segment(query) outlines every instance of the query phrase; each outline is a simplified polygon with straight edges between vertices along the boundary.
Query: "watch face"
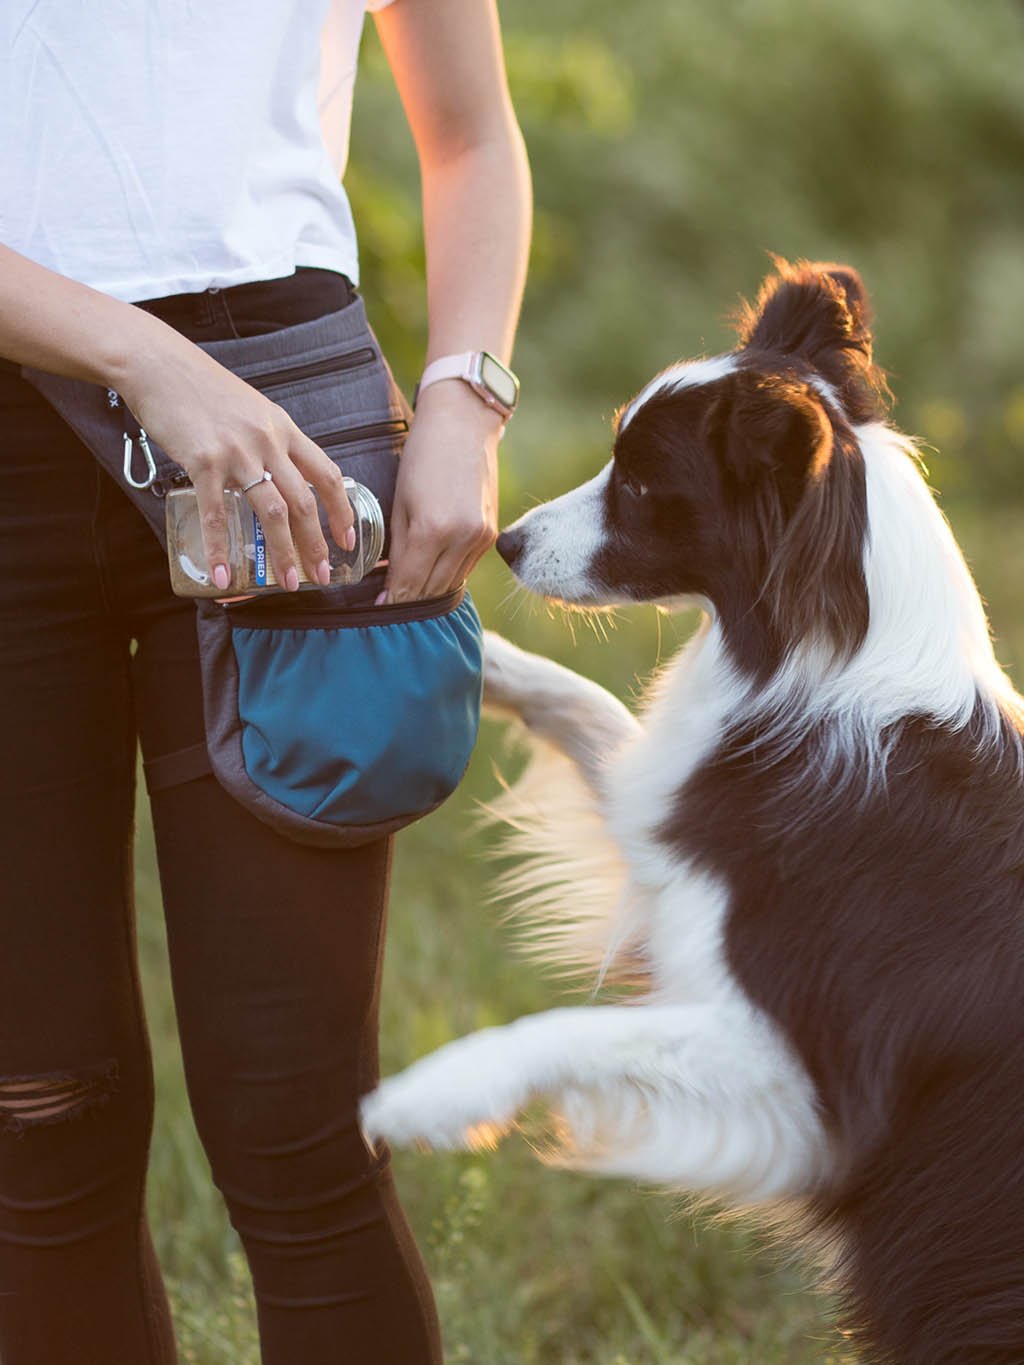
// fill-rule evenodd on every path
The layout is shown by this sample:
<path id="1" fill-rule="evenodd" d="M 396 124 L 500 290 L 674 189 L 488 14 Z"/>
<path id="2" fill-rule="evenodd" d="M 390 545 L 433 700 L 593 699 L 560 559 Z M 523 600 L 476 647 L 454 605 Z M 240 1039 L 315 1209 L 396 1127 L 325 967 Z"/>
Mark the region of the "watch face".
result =
<path id="1" fill-rule="evenodd" d="M 488 353 L 484 352 L 481 359 L 480 370 L 480 378 L 483 383 L 505 407 L 510 409 L 515 406 L 518 395 L 518 384 L 514 376 Z"/>

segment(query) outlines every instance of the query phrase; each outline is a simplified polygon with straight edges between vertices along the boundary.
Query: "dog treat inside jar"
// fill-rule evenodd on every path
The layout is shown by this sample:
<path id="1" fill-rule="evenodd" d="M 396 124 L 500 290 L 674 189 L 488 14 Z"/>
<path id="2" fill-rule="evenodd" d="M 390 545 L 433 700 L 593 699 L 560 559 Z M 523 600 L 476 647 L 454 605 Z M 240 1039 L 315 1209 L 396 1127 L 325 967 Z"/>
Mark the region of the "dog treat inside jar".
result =
<path id="1" fill-rule="evenodd" d="M 229 584 L 226 590 L 215 585 L 204 552 L 196 489 L 186 480 L 166 493 L 166 532 L 172 591 L 177 595 L 195 597 L 221 597 L 281 591 L 270 558 L 263 528 L 246 495 L 236 489 L 223 490 L 227 524 Z M 385 528 L 382 509 L 374 493 L 346 475 L 343 483 L 355 516 L 356 545 L 352 552 L 339 547 L 333 539 L 322 503 L 318 500 L 320 519 L 328 549 L 331 586 L 358 583 L 378 563 L 383 548 Z M 300 588 L 322 586 L 309 580 L 300 559 L 296 558 Z"/>

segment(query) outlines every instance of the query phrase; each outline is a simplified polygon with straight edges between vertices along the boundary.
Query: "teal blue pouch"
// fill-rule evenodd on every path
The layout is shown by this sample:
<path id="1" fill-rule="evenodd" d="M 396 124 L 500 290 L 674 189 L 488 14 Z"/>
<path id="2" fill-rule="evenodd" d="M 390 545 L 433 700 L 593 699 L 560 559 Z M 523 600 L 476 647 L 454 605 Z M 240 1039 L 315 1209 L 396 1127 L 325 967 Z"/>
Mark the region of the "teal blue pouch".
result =
<path id="1" fill-rule="evenodd" d="M 200 602 L 198 625 L 203 666 L 208 755 L 217 778 L 243 804 L 282 833 L 300 841 L 324 846 L 355 845 L 392 832 L 432 811 L 455 789 L 466 768 L 478 733 L 482 685 L 482 624 L 465 588 L 442 597 L 381 607 L 373 605 L 382 583 L 376 573 L 357 586 L 269 596 L 233 605 Z"/>

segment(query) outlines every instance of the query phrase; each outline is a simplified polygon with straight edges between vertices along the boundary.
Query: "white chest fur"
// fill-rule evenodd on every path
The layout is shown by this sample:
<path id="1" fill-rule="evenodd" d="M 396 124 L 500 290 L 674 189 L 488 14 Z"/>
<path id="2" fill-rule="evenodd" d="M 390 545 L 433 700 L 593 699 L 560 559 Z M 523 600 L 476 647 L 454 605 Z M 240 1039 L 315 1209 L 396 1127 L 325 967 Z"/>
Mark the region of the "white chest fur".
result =
<path id="1" fill-rule="evenodd" d="M 606 787 L 606 814 L 610 830 L 620 846 L 631 883 L 630 905 L 642 908 L 654 993 L 659 1000 L 678 1002 L 736 999 L 739 993 L 724 960 L 723 934 L 728 905 L 727 890 L 719 880 L 699 871 L 668 846 L 661 832 L 681 789 L 715 745 L 731 712 L 743 696 L 724 660 L 715 626 L 706 619 L 695 637 L 660 678 L 650 698 L 642 735 L 611 762 Z"/>

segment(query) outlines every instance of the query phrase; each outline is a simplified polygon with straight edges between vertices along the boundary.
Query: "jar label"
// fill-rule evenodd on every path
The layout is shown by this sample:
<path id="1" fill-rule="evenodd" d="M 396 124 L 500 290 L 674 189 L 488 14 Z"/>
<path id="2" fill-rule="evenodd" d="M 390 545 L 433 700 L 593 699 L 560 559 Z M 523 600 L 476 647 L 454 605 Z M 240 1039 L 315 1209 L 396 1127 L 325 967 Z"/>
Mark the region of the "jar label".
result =
<path id="1" fill-rule="evenodd" d="M 276 575 L 268 554 L 264 530 L 256 513 L 252 512 L 254 554 L 253 552 L 253 587 L 279 587 Z M 298 582 L 308 584 L 312 582 L 300 561 L 297 566 Z"/>
<path id="2" fill-rule="evenodd" d="M 253 521 L 255 582 L 257 586 L 266 586 L 268 582 L 268 562 L 265 537 L 261 523 L 254 511 L 251 516 Z"/>

